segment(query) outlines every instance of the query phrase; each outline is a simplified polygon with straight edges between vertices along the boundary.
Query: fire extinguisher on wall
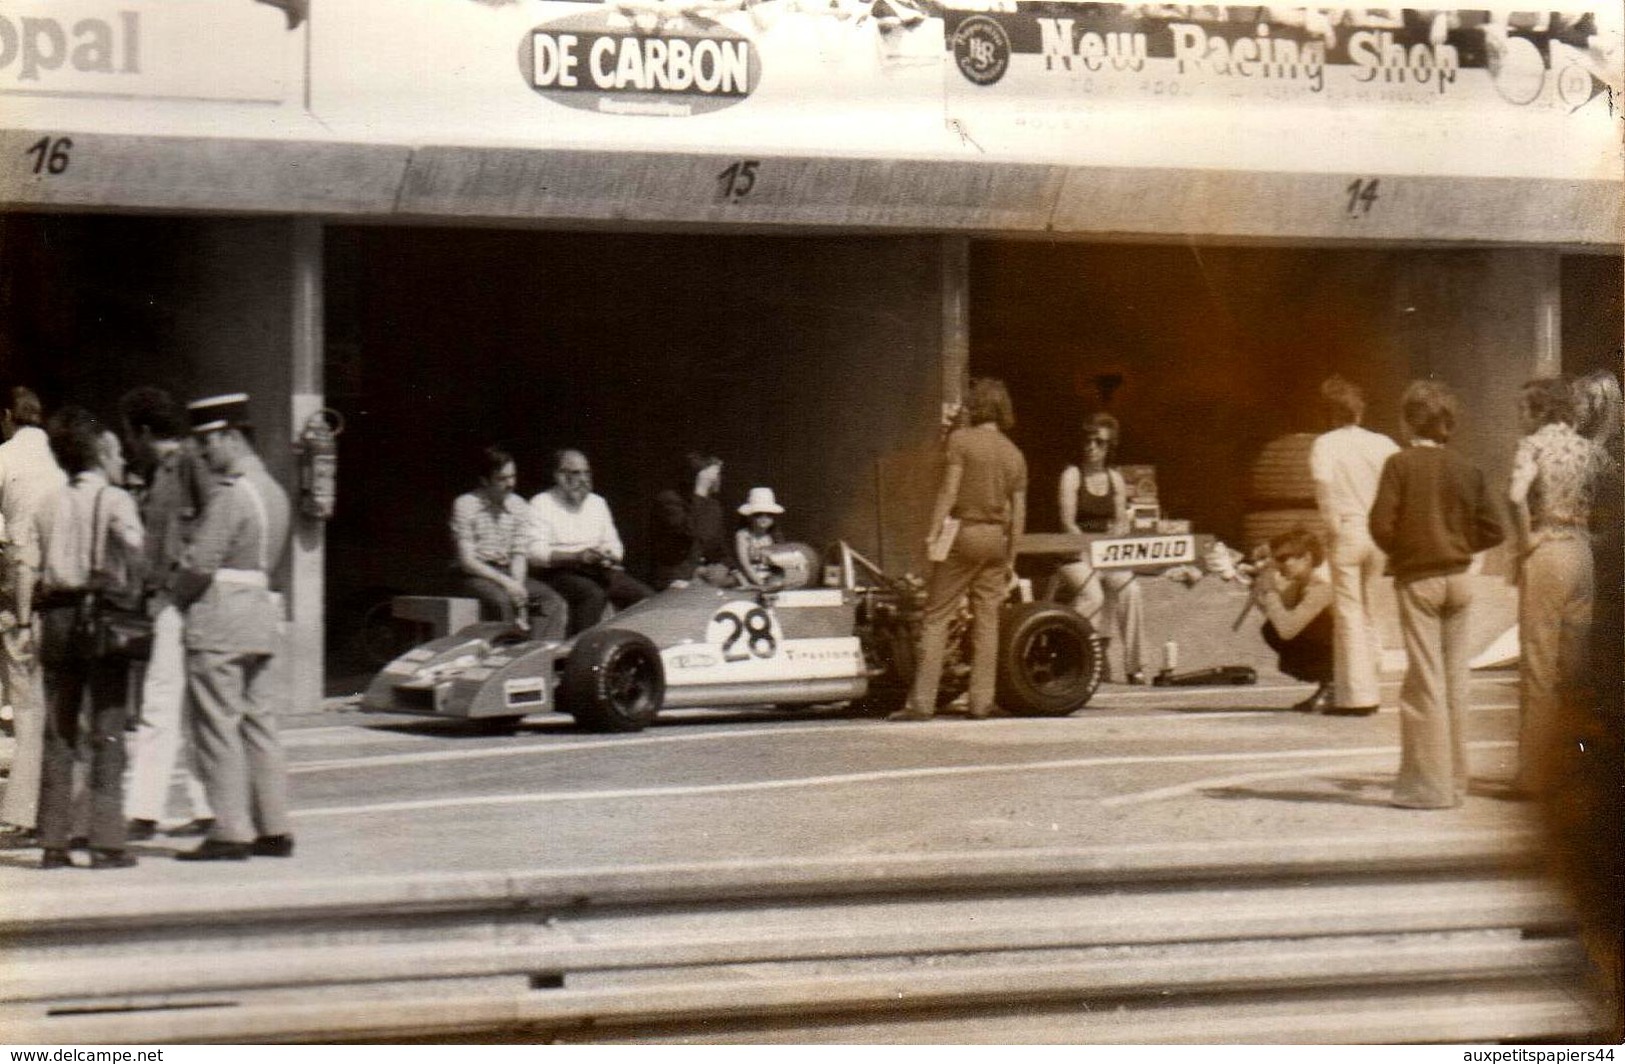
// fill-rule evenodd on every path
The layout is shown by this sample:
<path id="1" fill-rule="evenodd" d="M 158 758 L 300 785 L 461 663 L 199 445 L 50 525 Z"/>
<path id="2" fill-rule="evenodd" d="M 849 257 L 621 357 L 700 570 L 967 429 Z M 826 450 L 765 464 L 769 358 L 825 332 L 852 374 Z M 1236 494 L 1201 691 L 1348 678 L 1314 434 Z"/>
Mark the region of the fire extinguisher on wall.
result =
<path id="1" fill-rule="evenodd" d="M 294 446 L 298 457 L 301 513 L 312 518 L 326 520 L 332 517 L 336 506 L 338 458 L 336 441 L 344 427 L 343 417 L 336 411 L 324 407 L 312 414 L 305 424 Z"/>

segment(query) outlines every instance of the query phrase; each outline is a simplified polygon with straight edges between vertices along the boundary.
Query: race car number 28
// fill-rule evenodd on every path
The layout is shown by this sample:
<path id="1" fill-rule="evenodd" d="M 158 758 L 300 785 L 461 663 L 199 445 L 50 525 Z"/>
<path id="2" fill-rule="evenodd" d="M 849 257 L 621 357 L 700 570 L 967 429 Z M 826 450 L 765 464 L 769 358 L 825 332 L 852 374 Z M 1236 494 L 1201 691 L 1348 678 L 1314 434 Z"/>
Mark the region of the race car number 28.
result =
<path id="1" fill-rule="evenodd" d="M 778 640 L 773 617 L 764 607 L 747 602 L 730 602 L 713 616 L 708 627 L 707 641 L 720 646 L 725 662 L 735 662 L 758 658 L 765 659 L 774 657 L 778 648 Z"/>

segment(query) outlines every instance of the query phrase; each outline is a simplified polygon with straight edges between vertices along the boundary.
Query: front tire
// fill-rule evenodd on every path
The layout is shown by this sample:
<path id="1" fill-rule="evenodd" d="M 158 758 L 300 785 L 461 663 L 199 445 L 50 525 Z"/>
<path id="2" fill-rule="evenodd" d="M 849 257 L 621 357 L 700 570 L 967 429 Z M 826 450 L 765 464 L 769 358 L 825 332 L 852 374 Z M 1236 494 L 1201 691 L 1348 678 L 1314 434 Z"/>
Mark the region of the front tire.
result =
<path id="1" fill-rule="evenodd" d="M 1072 713 L 1090 700 L 1102 680 L 1104 668 L 1103 646 L 1090 625 L 1070 607 L 1053 603 L 1023 603 L 1008 608 L 1001 622 L 997 691 L 998 704 L 1006 711 L 1016 715 L 1058 717 Z"/>
<path id="2" fill-rule="evenodd" d="M 653 721 L 664 700 L 663 666 L 656 646 L 641 634 L 619 629 L 590 630 L 579 637 L 566 662 L 561 686 L 562 706 L 582 726 L 594 731 L 615 732 L 638 732 Z"/>

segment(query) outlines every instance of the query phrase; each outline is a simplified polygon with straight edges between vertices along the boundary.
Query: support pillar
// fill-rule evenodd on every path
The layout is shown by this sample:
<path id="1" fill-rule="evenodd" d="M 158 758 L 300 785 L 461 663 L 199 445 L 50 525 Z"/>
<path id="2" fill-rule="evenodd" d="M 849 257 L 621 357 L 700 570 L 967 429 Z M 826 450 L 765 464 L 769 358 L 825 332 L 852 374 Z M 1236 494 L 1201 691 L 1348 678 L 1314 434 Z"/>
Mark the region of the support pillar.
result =
<path id="1" fill-rule="evenodd" d="M 1534 363 L 1531 367 L 1531 377 L 1559 376 L 1563 371 L 1561 343 L 1562 332 L 1561 311 L 1561 254 L 1555 251 L 1542 251 L 1533 253 L 1532 275 L 1535 282 L 1535 338 Z"/>
<path id="2" fill-rule="evenodd" d="M 969 241 L 967 237 L 950 235 L 941 238 L 942 318 L 941 370 L 941 389 L 944 418 L 961 403 L 969 374 L 970 336 L 969 309 Z"/>
<path id="3" fill-rule="evenodd" d="M 291 658 L 289 676 L 292 707 L 309 712 L 319 707 L 323 693 L 325 522 L 299 513 L 299 498 L 294 495 L 295 513 L 288 572 L 290 627 L 287 650 Z M 309 418 L 324 407 L 323 351 L 323 235 L 320 221 L 303 217 L 293 222 L 290 358 L 290 428 L 294 443 Z"/>

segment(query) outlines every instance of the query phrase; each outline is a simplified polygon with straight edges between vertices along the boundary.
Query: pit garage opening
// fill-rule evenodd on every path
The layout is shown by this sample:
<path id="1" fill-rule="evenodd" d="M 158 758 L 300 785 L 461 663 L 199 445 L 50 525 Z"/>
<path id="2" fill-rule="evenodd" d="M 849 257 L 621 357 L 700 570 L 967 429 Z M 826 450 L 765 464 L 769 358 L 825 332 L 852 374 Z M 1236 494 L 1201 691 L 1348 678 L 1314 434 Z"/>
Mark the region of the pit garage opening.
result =
<path id="1" fill-rule="evenodd" d="M 1120 466 L 1153 466 L 1160 513 L 1242 550 L 1296 524 L 1319 526 L 1307 464 L 1308 444 L 1321 430 L 1317 387 L 1333 372 L 1360 383 L 1367 394 L 1366 426 L 1403 440 L 1398 400 L 1410 379 L 1433 376 L 1447 381 L 1463 400 L 1463 420 L 1455 442 L 1504 486 L 1519 433 L 1515 401 L 1525 379 L 1558 369 L 1578 375 L 1603 366 L 1620 372 L 1621 268 L 1618 256 L 1564 255 L 1545 249 L 1446 250 L 1083 244 L 989 241 L 972 245 L 970 294 L 971 372 L 1006 378 L 1018 412 L 1014 437 L 1031 463 L 1030 528 L 1057 529 L 1056 486 L 1063 467 L 1078 460 L 1081 419 L 1102 408 L 1121 420 Z M 1481 642 L 1486 643 L 1515 620 L 1515 595 L 1504 580 L 1510 560 L 1498 550 L 1486 557 Z M 1153 646 L 1180 635 L 1175 619 L 1192 601 L 1144 578 Z M 1392 603 L 1382 617 L 1386 647 L 1401 646 Z M 1228 637 L 1228 616 L 1215 637 Z M 1391 599 L 1387 580 L 1378 593 Z"/>
<path id="2" fill-rule="evenodd" d="M 923 532 L 941 401 L 941 265 L 936 238 L 790 238 L 362 227 L 329 229 L 326 234 L 327 402 L 345 414 L 340 503 L 328 531 L 329 645 L 334 654 L 375 661 L 391 636 L 368 622 L 368 611 L 394 593 L 437 593 L 445 583 L 451 555 L 446 521 L 453 498 L 474 485 L 466 457 L 481 445 L 501 439 L 516 452 L 524 498 L 551 486 L 549 457 L 555 447 L 580 447 L 592 460 L 595 488 L 611 504 L 633 574 L 647 580 L 650 503 L 657 490 L 673 486 L 685 450 L 704 449 L 725 459 L 722 503 L 730 516 L 752 486 L 772 486 L 789 512 L 780 520 L 786 537 L 821 546 L 842 538 L 901 572 Z M 359 656 L 356 638 L 386 641 Z"/>
<path id="3" fill-rule="evenodd" d="M 1465 398 L 1463 446 L 1495 476 L 1504 476 L 1517 432 L 1512 413 L 1519 384 L 1539 371 L 1620 368 L 1620 258 L 1543 247 L 1470 249 L 1283 247 L 970 241 L 968 279 L 958 279 L 943 236 L 798 236 L 605 233 L 439 227 L 320 226 L 325 402 L 345 414 L 336 515 L 326 530 L 326 625 L 331 646 L 347 642 L 379 593 L 435 592 L 448 566 L 446 519 L 451 499 L 469 486 L 455 456 L 472 442 L 506 438 L 519 452 L 525 494 L 544 488 L 547 452 L 565 444 L 586 449 L 637 567 L 647 564 L 648 502 L 689 446 L 721 453 L 730 505 L 754 485 L 773 486 L 789 507 L 785 530 L 815 545 L 843 537 L 894 571 L 917 568 L 943 406 L 956 372 L 950 293 L 968 291 L 968 368 L 1011 381 L 1032 476 L 1032 528 L 1055 529 L 1054 482 L 1075 448 L 1078 418 L 1106 400 L 1125 426 L 1120 462 L 1154 466 L 1163 512 L 1237 546 L 1246 542 L 1249 519 L 1294 509 L 1290 483 L 1258 493 L 1257 457 L 1276 440 L 1311 432 L 1314 388 L 1328 372 L 1342 372 L 1367 384 L 1372 426 L 1395 432 L 1399 391 L 1411 376 L 1443 375 Z M 293 438 L 295 228 L 277 220 L 15 213 L 0 218 L 0 370 L 6 380 L 32 383 L 50 406 L 73 400 L 106 411 L 129 386 L 152 382 L 187 394 L 245 388 L 262 399 L 267 440 Z M 292 485 L 296 466 L 291 448 L 266 448 L 273 472 Z"/>

